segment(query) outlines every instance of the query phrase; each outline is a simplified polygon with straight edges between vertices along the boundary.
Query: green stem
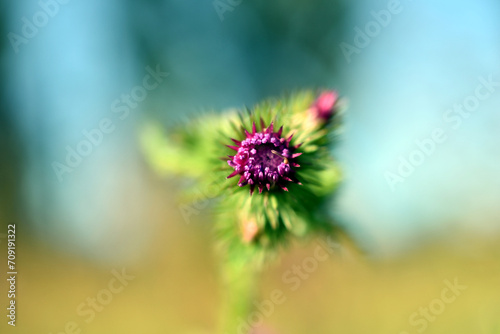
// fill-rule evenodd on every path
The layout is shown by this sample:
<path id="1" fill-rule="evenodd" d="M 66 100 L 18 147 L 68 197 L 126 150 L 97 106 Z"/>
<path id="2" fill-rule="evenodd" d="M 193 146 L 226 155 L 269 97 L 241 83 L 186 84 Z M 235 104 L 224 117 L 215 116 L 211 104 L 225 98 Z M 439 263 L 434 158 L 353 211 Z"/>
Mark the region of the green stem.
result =
<path id="1" fill-rule="evenodd" d="M 255 298 L 257 290 L 257 282 L 260 271 L 254 263 L 242 262 L 232 263 L 230 262 L 225 265 L 223 276 L 224 282 L 224 304 L 222 308 L 221 327 L 220 334 L 228 334 L 245 333 L 250 331 L 248 318 L 254 307 L 253 302 Z"/>

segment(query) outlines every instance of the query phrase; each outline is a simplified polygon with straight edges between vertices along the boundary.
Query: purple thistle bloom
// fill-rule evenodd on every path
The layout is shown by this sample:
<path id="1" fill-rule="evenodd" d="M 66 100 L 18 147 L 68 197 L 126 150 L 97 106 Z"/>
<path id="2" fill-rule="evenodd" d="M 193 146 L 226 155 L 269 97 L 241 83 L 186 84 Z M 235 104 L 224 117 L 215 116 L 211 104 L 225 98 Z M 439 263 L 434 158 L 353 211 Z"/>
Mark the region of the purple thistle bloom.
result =
<path id="1" fill-rule="evenodd" d="M 245 130 L 246 138 L 242 141 L 232 139 L 237 146 L 227 146 L 237 152 L 235 156 L 227 156 L 231 159 L 226 162 L 235 170 L 226 178 L 231 178 L 240 174 L 240 179 L 237 184 L 241 187 L 250 184 L 250 194 L 252 194 L 256 186 L 259 188 L 261 194 L 265 186 L 269 190 L 277 185 L 283 190 L 288 191 L 285 182 L 294 182 L 300 184 L 294 176 L 294 171 L 291 167 L 301 167 L 294 160 L 303 153 L 293 153 L 301 144 L 291 147 L 290 144 L 293 134 L 286 139 L 282 137 L 283 126 L 276 132 L 273 131 L 273 122 L 266 128 L 262 119 L 261 121 L 262 131 L 257 132 L 255 123 L 253 123 L 251 133 Z"/>

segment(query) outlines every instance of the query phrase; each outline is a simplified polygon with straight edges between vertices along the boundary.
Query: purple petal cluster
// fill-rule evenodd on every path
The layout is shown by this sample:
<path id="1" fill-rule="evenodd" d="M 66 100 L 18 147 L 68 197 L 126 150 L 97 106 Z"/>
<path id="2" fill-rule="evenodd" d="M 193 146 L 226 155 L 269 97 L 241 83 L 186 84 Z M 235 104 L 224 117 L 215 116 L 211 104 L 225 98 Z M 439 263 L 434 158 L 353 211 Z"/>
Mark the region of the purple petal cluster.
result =
<path id="1" fill-rule="evenodd" d="M 282 137 L 283 126 L 275 133 L 273 122 L 266 128 L 264 122 L 261 120 L 262 131 L 257 132 L 255 123 L 253 123 L 251 133 L 245 130 L 246 138 L 242 141 L 232 139 L 237 146 L 227 146 L 237 152 L 234 156 L 228 156 L 230 159 L 226 162 L 235 169 L 227 178 L 231 178 L 239 174 L 241 176 L 237 184 L 241 187 L 249 185 L 251 195 L 257 186 L 260 194 L 266 187 L 268 191 L 277 186 L 286 191 L 288 190 L 285 184 L 288 182 L 294 182 L 300 184 L 294 176 L 294 172 L 293 167 L 301 167 L 294 160 L 303 153 L 293 153 L 300 145 L 294 146 L 290 146 L 292 135 L 285 139 Z"/>

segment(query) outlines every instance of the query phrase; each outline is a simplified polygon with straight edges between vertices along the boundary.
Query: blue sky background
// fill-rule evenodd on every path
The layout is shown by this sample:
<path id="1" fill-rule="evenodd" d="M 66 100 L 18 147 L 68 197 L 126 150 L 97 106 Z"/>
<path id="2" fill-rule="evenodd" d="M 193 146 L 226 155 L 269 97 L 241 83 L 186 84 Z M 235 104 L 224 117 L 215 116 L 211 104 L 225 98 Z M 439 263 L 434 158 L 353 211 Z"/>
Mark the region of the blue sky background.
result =
<path id="1" fill-rule="evenodd" d="M 359 55 L 353 55 L 351 64 L 345 66 L 343 73 L 347 86 L 345 92 L 350 101 L 344 144 L 341 150 L 341 160 L 346 162 L 348 177 L 341 201 L 342 214 L 363 226 L 363 230 L 376 239 L 377 248 L 389 251 L 410 245 L 416 238 L 435 233 L 448 233 L 460 227 L 472 232 L 485 233 L 498 232 L 499 211 L 497 203 L 500 198 L 499 154 L 500 92 L 496 92 L 480 104 L 479 108 L 455 130 L 442 119 L 446 111 L 472 94 L 479 84 L 478 77 L 492 77 L 500 82 L 499 4 L 492 1 L 469 2 L 465 1 L 401 1 L 403 9 Z M 430 137 L 434 128 L 443 128 L 447 137 L 414 173 L 392 191 L 384 177 L 386 171 L 396 172 L 400 156 L 407 157 L 417 148 L 415 141 Z M 351 25 L 363 27 L 371 19 L 369 11 L 386 8 L 385 2 L 365 2 L 354 10 Z"/>

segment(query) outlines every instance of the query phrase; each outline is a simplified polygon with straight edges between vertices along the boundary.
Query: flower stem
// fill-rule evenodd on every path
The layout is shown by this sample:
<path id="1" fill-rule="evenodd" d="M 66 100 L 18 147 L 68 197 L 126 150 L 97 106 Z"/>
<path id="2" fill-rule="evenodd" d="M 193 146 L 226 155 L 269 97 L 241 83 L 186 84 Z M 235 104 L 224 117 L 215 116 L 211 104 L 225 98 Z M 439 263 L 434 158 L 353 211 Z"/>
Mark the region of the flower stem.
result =
<path id="1" fill-rule="evenodd" d="M 249 324 L 248 318 L 254 307 L 253 302 L 257 292 L 257 282 L 260 272 L 259 268 L 254 264 L 241 262 L 235 263 L 228 262 L 225 267 L 223 275 L 224 283 L 224 303 L 222 309 L 220 330 L 220 334 L 245 333 L 250 332 L 251 328 Z"/>

